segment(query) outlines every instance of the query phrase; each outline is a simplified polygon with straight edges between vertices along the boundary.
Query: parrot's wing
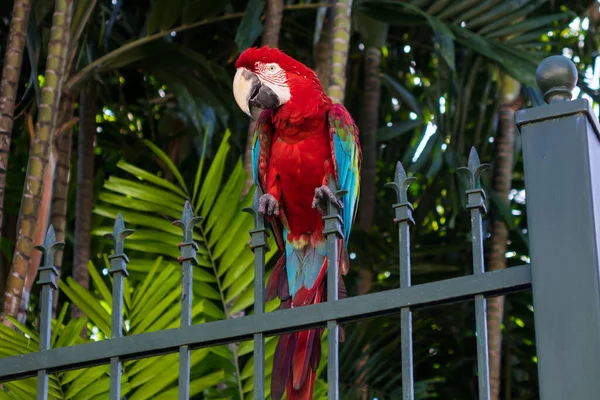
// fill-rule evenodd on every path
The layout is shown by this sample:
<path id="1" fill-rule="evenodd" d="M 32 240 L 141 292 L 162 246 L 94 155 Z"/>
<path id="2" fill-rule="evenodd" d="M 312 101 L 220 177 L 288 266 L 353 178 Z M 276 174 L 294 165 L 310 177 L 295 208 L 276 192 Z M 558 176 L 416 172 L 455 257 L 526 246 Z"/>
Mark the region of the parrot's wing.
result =
<path id="1" fill-rule="evenodd" d="M 255 126 L 252 150 L 252 164 L 253 180 L 256 187 L 261 189 L 262 193 L 266 193 L 266 181 L 269 165 L 271 142 L 274 129 L 272 122 L 272 111 L 268 110 L 264 110 L 260 115 Z M 282 237 L 282 221 L 285 221 L 284 211 L 280 209 L 280 214 L 279 218 L 267 218 L 276 238 L 279 249 L 283 250 L 284 245 Z"/>
<path id="2" fill-rule="evenodd" d="M 265 110 L 260 115 L 255 126 L 252 148 L 252 170 L 254 183 L 256 187 L 260 187 L 265 194 L 267 169 L 269 158 L 270 140 L 271 140 L 274 128 L 271 120 L 272 112 L 269 110 Z"/>
<path id="3" fill-rule="evenodd" d="M 346 108 L 342 105 L 338 104 L 334 104 L 328 114 L 328 120 L 330 135 L 332 154 L 332 159 L 334 163 L 335 175 L 336 182 L 339 190 L 345 190 L 349 193 L 342 198 L 343 208 L 342 212 L 344 233 L 344 237 L 347 244 L 350 234 L 351 228 L 355 218 L 358 205 L 360 185 L 360 172 L 362 157 L 360 146 L 358 129 Z"/>

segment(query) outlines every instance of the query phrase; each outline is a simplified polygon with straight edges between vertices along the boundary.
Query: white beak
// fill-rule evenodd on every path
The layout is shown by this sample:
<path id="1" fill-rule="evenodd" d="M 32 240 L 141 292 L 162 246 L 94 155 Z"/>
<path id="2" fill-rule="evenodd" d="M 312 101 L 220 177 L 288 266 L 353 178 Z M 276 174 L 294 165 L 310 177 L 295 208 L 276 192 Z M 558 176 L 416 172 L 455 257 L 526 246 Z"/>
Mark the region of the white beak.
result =
<path id="1" fill-rule="evenodd" d="M 257 76 L 246 68 L 238 68 L 233 81 L 233 92 L 235 100 L 241 110 L 251 118 L 253 117 L 250 111 L 250 107 L 249 103 L 250 99 L 257 89 L 259 81 Z"/>

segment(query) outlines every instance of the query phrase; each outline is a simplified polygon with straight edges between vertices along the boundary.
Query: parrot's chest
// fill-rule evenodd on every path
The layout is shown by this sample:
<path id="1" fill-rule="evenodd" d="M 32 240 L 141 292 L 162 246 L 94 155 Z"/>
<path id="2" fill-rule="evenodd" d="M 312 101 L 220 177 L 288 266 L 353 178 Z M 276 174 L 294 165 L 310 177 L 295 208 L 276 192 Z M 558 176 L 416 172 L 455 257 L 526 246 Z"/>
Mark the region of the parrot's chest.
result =
<path id="1" fill-rule="evenodd" d="M 327 178 L 332 172 L 331 152 L 328 132 L 324 130 L 319 133 L 314 133 L 301 140 L 290 140 L 276 134 L 271 149 L 271 166 L 276 168 L 282 196 L 282 203 L 292 231 L 301 232 L 312 232 L 320 227 L 321 215 L 312 207 L 312 203 L 316 188 L 327 182 Z"/>
<path id="2" fill-rule="evenodd" d="M 285 186 L 288 190 L 304 192 L 311 189 L 314 196 L 314 189 L 321 185 L 326 173 L 326 166 L 331 163 L 331 153 L 328 138 L 326 134 L 312 135 L 300 141 L 290 141 L 280 136 L 274 141 L 272 149 L 272 160 L 278 171 L 278 172 L 283 191 Z"/>

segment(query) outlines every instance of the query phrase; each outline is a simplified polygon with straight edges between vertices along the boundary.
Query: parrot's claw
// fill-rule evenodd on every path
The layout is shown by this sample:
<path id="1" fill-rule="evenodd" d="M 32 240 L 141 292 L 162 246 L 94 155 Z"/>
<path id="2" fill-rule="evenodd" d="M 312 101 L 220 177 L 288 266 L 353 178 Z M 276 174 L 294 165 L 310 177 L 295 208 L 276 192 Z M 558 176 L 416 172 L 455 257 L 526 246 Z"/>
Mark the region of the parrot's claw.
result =
<path id="1" fill-rule="evenodd" d="M 317 208 L 322 215 L 327 214 L 327 208 L 328 202 L 332 202 L 336 204 L 340 209 L 344 207 L 341 201 L 340 201 L 329 187 L 329 186 L 324 185 L 315 189 L 315 195 L 313 199 L 312 206 L 313 208 Z"/>
<path id="2" fill-rule="evenodd" d="M 258 211 L 262 214 L 268 216 L 274 216 L 272 215 L 279 216 L 279 204 L 273 195 L 269 194 L 263 194 L 259 200 L 259 204 Z"/>

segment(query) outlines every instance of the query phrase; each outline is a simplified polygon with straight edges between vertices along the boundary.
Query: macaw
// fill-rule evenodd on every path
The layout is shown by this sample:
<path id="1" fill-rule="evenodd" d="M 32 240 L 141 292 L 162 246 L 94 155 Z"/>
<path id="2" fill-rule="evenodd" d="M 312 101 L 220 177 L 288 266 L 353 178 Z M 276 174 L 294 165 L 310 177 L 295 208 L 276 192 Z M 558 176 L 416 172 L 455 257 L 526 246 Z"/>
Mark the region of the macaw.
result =
<path id="1" fill-rule="evenodd" d="M 355 218 L 359 195 L 361 157 L 358 130 L 350 114 L 343 105 L 333 103 L 324 91 L 315 72 L 278 49 L 263 47 L 248 49 L 241 54 L 235 63 L 236 71 L 233 83 L 233 94 L 238 106 L 252 119 L 251 106 L 262 109 L 255 128 L 252 152 L 253 182 L 262 192 L 258 204 L 259 212 L 264 214 L 273 232 L 282 255 L 276 264 L 267 284 L 266 291 L 267 302 L 279 296 L 282 310 L 326 301 L 326 284 L 327 256 L 323 217 L 326 212 L 328 202 L 336 202 L 341 209 L 344 237 L 340 239 L 338 261 L 340 274 L 346 275 L 349 265 L 347 242 Z M 274 356 L 271 395 L 274 400 L 279 400 L 287 389 L 287 400 L 312 399 L 317 369 L 320 361 L 322 328 L 280 335 Z M 345 287 L 339 275 L 339 298 L 345 297 Z M 348 193 L 339 200 L 334 193 L 337 188 Z"/>

